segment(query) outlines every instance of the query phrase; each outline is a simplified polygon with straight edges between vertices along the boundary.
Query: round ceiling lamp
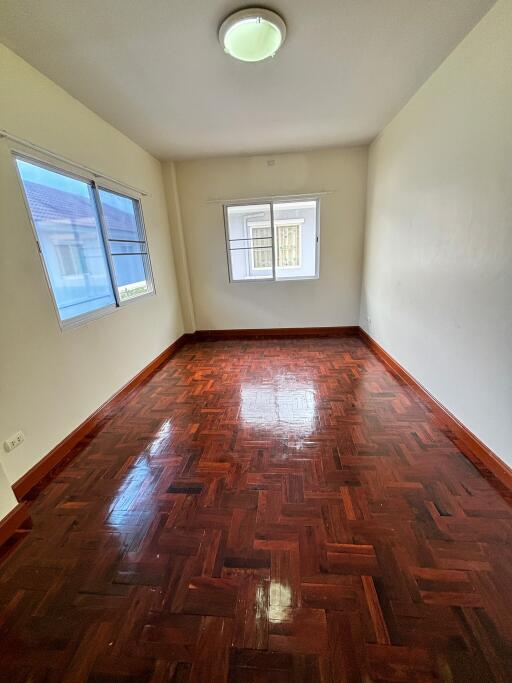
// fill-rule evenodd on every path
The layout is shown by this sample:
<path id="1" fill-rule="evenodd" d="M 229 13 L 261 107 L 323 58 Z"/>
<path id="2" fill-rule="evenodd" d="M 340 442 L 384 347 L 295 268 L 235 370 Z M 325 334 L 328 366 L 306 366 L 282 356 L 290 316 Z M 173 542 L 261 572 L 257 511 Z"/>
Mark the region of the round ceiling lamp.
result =
<path id="1" fill-rule="evenodd" d="M 247 62 L 258 62 L 274 56 L 285 40 L 286 32 L 286 24 L 280 16 L 271 10 L 260 8 L 250 8 L 240 10 L 228 16 L 221 25 L 219 31 L 219 40 L 226 53 L 239 60 Z"/>

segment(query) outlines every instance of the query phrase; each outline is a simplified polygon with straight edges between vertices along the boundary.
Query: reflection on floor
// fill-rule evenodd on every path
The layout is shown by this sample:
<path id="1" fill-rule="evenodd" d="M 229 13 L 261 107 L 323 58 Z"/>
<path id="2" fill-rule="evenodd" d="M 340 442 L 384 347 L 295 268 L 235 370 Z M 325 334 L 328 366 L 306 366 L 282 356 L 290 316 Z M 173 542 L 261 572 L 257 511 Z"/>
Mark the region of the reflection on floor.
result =
<path id="1" fill-rule="evenodd" d="M 150 379 L 92 436 L 83 441 L 80 454 L 43 491 L 32 506 L 34 530 L 0 568 L 0 680 L 77 682 L 168 681 L 512 681 L 512 510 L 454 446 L 427 408 L 355 338 L 207 343 L 186 347 Z"/>

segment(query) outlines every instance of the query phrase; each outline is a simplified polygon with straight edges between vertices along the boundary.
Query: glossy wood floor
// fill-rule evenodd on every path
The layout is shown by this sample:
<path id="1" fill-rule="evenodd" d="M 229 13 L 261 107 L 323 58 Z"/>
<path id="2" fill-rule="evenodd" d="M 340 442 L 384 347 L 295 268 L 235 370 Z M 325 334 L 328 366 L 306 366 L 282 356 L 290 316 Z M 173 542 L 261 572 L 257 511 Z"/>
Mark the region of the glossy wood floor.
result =
<path id="1" fill-rule="evenodd" d="M 80 445 L 80 453 L 40 494 L 31 507 L 35 528 L 0 567 L 0 680 L 42 682 L 198 681 L 202 682 L 377 681 L 512 681 L 512 515 L 510 507 L 442 432 L 429 410 L 381 364 L 358 338 L 204 343 L 185 347 Z"/>

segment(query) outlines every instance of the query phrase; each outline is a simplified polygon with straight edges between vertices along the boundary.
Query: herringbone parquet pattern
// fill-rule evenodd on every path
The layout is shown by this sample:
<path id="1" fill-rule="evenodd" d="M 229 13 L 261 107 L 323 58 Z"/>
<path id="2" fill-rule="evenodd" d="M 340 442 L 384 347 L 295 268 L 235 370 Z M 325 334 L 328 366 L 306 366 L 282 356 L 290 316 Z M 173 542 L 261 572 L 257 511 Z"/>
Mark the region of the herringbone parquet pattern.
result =
<path id="1" fill-rule="evenodd" d="M 358 338 L 204 343 L 185 347 L 79 446 L 80 454 L 48 484 L 32 505 L 34 529 L 0 568 L 0 679 L 11 681 L 78 683 L 192 681 L 209 682 L 370 681 L 512 681 L 512 509 L 454 446 L 425 405 L 393 377 Z"/>

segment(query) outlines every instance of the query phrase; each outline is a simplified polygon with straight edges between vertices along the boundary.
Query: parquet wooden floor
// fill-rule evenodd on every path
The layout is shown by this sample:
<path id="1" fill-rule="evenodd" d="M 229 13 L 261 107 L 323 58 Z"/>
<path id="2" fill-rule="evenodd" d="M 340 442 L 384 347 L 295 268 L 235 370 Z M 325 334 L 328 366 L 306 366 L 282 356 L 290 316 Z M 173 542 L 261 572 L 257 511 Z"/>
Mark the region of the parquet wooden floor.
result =
<path id="1" fill-rule="evenodd" d="M 12 682 L 237 682 L 448 681 L 512 681 L 512 509 L 455 447 L 426 406 L 384 367 L 358 337 L 340 339 L 264 340 L 203 343 L 185 347 L 79 445 L 79 455 L 49 483 L 32 504 L 33 530 L 0 567 L 0 679 Z"/>

